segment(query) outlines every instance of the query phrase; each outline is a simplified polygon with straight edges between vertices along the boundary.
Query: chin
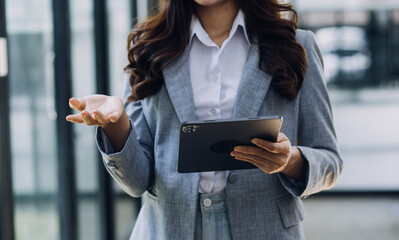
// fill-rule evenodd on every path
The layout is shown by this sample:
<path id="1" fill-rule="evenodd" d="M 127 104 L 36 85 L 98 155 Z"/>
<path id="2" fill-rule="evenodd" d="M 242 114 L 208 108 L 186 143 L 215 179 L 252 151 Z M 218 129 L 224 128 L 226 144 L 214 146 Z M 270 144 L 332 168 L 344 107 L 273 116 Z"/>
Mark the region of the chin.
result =
<path id="1" fill-rule="evenodd" d="M 215 5 L 225 2 L 233 1 L 231 0 L 194 0 L 194 3 L 195 1 L 198 5 L 205 6 L 211 6 Z"/>

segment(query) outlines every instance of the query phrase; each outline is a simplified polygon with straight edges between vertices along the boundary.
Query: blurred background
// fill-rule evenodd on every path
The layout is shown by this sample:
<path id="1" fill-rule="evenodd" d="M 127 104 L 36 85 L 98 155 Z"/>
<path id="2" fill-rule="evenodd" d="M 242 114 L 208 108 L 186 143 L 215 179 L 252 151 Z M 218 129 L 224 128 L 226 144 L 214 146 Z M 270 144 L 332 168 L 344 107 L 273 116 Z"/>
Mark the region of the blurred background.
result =
<path id="1" fill-rule="evenodd" d="M 68 97 L 99 93 L 121 96 L 123 83 L 123 68 L 127 65 L 126 50 L 126 38 L 133 25 L 145 17 L 156 1 L 136 0 L 0 0 L 0 215 L 0 240 L 16 239 L 20 240 L 85 239 L 128 239 L 142 200 L 129 197 L 110 179 L 103 166 L 94 141 L 94 128 L 68 124 L 63 120 L 68 111 Z M 310 197 L 304 200 L 308 216 L 303 225 L 308 240 L 353 239 L 399 239 L 399 0 L 339 0 L 331 1 L 309 0 L 292 0 L 300 16 L 300 28 L 309 29 L 315 33 L 324 58 L 325 75 L 333 107 L 335 125 L 341 152 L 344 162 L 344 172 L 335 188 Z"/>

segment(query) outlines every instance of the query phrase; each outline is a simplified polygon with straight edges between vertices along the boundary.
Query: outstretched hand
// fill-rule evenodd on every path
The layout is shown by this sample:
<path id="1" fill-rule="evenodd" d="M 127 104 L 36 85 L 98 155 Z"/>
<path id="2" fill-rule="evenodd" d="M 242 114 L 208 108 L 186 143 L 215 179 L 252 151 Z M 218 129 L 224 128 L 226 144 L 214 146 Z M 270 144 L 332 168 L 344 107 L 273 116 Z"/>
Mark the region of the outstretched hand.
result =
<path id="1" fill-rule="evenodd" d="M 69 106 L 73 109 L 80 112 L 75 114 L 67 116 L 65 120 L 76 123 L 84 123 L 89 126 L 102 126 L 106 125 L 110 123 L 115 123 L 119 121 L 121 117 L 124 112 L 124 108 L 122 100 L 120 98 L 116 97 L 101 95 L 90 95 L 85 97 L 79 98 L 71 98 L 69 101 Z"/>
<path id="2" fill-rule="evenodd" d="M 129 135 L 131 126 L 126 112 L 124 108 L 123 102 L 120 98 L 111 96 L 101 95 L 91 95 L 80 98 L 70 98 L 69 103 L 70 107 L 78 112 L 78 113 L 66 116 L 66 120 L 75 123 L 83 123 L 89 126 L 97 126 L 102 127 L 109 139 L 113 147 L 114 151 L 120 151 L 123 147 Z"/>
<path id="3" fill-rule="evenodd" d="M 257 138 L 252 139 L 252 143 L 256 146 L 236 146 L 230 154 L 238 160 L 249 162 L 256 166 L 266 173 L 271 174 L 281 172 L 290 177 L 300 180 L 304 180 L 306 169 L 306 162 L 303 158 L 301 153 L 296 147 L 292 147 L 290 141 L 286 135 L 282 133 L 279 133 L 276 143 Z"/>

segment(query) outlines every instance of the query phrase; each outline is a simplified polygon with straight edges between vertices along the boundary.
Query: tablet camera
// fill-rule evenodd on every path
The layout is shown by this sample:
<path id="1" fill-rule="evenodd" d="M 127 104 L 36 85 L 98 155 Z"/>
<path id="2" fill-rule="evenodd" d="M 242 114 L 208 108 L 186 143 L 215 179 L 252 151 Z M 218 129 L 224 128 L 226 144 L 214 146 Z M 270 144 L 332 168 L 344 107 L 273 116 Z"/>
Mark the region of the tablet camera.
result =
<path id="1" fill-rule="evenodd" d="M 199 127 L 198 125 L 187 125 L 182 127 L 182 131 L 185 133 L 196 133 L 194 132 L 198 131 Z"/>

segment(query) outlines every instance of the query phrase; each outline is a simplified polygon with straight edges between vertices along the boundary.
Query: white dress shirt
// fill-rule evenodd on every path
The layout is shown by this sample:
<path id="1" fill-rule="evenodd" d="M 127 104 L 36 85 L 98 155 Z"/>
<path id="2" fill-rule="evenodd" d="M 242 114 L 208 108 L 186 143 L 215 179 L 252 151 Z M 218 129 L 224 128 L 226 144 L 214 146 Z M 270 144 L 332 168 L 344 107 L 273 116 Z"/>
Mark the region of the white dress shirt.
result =
<path id="1" fill-rule="evenodd" d="M 196 116 L 197 120 L 220 119 L 227 119 L 232 117 L 235 99 L 241 77 L 250 47 L 250 43 L 246 31 L 243 12 L 239 11 L 233 23 L 229 36 L 223 43 L 221 47 L 217 46 L 209 37 L 203 28 L 198 18 L 194 16 L 191 25 L 191 34 L 189 59 L 190 65 L 190 72 Z M 201 193 L 213 193 L 222 191 L 226 185 L 226 171 L 221 171 L 217 172 L 201 172 L 198 191 Z"/>

